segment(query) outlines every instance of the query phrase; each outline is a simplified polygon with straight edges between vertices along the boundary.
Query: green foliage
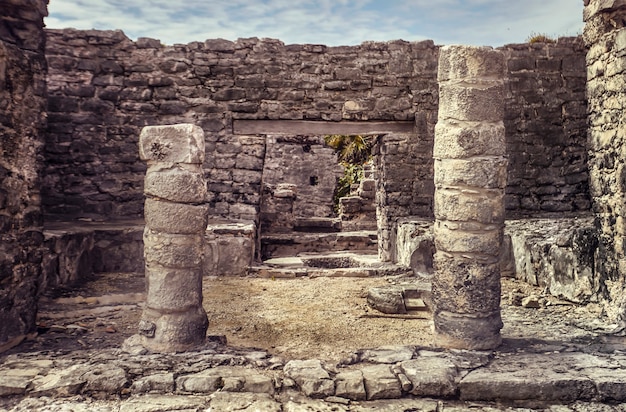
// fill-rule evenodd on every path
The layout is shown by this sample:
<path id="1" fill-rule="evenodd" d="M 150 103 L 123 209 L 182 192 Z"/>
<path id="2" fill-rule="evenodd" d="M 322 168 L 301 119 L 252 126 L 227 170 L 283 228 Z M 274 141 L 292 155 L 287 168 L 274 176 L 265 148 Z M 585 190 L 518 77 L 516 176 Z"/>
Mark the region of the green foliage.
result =
<path id="1" fill-rule="evenodd" d="M 339 162 L 343 165 L 348 164 L 365 164 L 371 157 L 371 151 L 373 144 L 373 136 L 353 135 L 327 135 L 324 139 L 326 144 L 330 147 L 334 149 L 338 157 Z"/>
<path id="2" fill-rule="evenodd" d="M 539 43 L 556 43 L 556 39 L 544 33 L 540 33 L 532 32 L 526 40 L 526 42 L 530 44 Z"/>
<path id="3" fill-rule="evenodd" d="M 359 184 L 363 178 L 364 172 L 363 165 L 373 158 L 371 152 L 374 141 L 373 136 L 353 135 L 327 135 L 324 139 L 326 144 L 335 150 L 339 163 L 344 169 L 344 175 L 338 180 L 333 197 L 334 207 L 335 212 L 338 212 L 340 199 L 349 195 L 352 184 Z"/>

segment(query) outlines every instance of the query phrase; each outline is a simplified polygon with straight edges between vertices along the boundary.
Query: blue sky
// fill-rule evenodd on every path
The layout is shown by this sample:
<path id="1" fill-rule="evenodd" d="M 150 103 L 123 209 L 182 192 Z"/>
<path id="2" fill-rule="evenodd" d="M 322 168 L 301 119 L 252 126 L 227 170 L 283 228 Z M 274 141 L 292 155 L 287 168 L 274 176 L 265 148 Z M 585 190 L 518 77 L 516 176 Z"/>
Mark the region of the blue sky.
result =
<path id="1" fill-rule="evenodd" d="M 466 44 L 499 46 L 503 44 L 524 42 L 534 32 L 556 37 L 578 35 L 582 30 L 583 0 L 310 0 L 50 0 L 46 25 L 51 28 L 104 29 L 122 29 L 133 41 L 140 37 L 158 38 L 165 44 L 185 43 L 218 38 L 233 40 L 246 37 L 275 38 L 289 44 L 357 45 L 365 41 L 384 41 L 400 39 L 411 41 L 432 39 L 438 44 Z"/>

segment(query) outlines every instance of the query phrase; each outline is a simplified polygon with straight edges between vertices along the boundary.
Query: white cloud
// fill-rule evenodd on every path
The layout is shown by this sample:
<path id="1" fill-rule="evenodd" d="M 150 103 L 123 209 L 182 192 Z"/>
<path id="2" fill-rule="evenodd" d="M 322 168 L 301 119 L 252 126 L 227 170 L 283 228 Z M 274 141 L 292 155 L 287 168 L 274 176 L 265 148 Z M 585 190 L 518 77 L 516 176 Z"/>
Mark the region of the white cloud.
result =
<path id="1" fill-rule="evenodd" d="M 522 42 L 533 32 L 555 35 L 576 35 L 582 27 L 582 1 L 576 3 L 571 0 L 527 0 L 522 3 L 503 0 L 415 0 L 408 2 L 401 0 L 222 0 L 190 0 L 183 2 L 167 0 L 50 0 L 47 26 L 53 28 L 74 27 L 80 29 L 122 29 L 130 38 L 145 37 L 156 38 L 167 44 L 200 41 L 210 38 L 268 37 L 277 38 L 287 43 L 318 43 L 331 45 L 358 44 L 367 40 L 418 40 L 430 38 L 441 44 L 456 43 L 497 45 L 513 42 Z"/>

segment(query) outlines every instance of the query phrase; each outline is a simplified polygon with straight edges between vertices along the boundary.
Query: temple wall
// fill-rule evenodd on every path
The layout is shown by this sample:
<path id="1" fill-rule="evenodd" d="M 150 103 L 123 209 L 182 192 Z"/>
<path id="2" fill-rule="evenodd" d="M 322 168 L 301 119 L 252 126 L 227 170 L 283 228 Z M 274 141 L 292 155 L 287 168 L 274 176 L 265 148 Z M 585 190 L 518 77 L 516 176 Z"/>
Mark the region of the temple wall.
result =
<path id="1" fill-rule="evenodd" d="M 626 227 L 625 223 L 626 177 L 626 164 L 624 155 L 626 132 L 624 109 L 626 105 L 626 82 L 624 76 L 626 65 L 626 3 L 616 0 L 592 1 L 586 0 L 584 13 L 585 23 L 584 39 L 588 49 L 586 61 L 587 65 L 587 92 L 589 103 L 589 126 L 588 143 L 590 156 L 589 161 L 590 187 L 599 238 L 599 247 L 596 261 L 598 277 L 595 285 L 600 294 L 612 302 L 608 311 L 610 316 L 624 319 L 626 312 L 626 301 L 623 284 L 626 277 Z"/>
<path id="2" fill-rule="evenodd" d="M 47 56 L 49 65 L 49 126 L 46 138 L 46 166 L 43 190 L 45 213 L 95 216 L 99 218 L 141 216 L 143 205 L 142 185 L 145 166 L 137 159 L 137 140 L 141 126 L 190 122 L 202 127 L 207 139 L 205 168 L 212 214 L 233 219 L 256 219 L 259 213 L 264 166 L 268 155 L 266 136 L 276 134 L 271 121 L 294 122 L 289 134 L 299 136 L 323 136 L 319 129 L 305 123 L 345 125 L 356 122 L 408 123 L 416 126 L 406 139 L 385 133 L 377 150 L 382 154 L 378 202 L 384 210 L 385 227 L 392 231 L 397 218 L 415 215 L 432 218 L 432 142 L 438 102 L 436 77 L 438 49 L 432 42 L 368 42 L 358 46 L 287 45 L 272 39 L 209 40 L 185 45 L 163 46 L 157 40 L 142 38 L 133 43 L 121 31 L 84 31 L 68 30 L 48 30 Z M 590 204 L 587 185 L 585 140 L 584 51 L 579 38 L 564 38 L 553 44 L 511 45 L 503 47 L 509 71 L 505 116 L 510 163 L 506 202 L 509 215 L 589 210 Z M 252 121 L 256 126 L 251 129 L 237 125 Z"/>
<path id="3" fill-rule="evenodd" d="M 43 147 L 41 133 L 45 124 L 46 87 L 45 83 L 46 63 L 44 52 L 45 38 L 43 28 L 43 18 L 47 13 L 47 0 L 0 0 L 0 94 L 0 351 L 19 342 L 35 330 L 35 320 L 41 270 L 43 236 L 40 191 L 40 171 Z"/>

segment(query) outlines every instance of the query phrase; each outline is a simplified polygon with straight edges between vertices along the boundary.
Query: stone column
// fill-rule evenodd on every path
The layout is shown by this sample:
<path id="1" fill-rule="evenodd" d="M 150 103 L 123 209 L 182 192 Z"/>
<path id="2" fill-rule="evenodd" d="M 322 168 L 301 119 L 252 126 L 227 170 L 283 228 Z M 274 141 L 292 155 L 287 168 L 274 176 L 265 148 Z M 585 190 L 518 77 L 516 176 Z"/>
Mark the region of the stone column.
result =
<path id="1" fill-rule="evenodd" d="M 140 156 L 148 165 L 144 188 L 146 199 L 144 212 L 146 224 L 144 232 L 144 250 L 147 291 L 146 304 L 139 327 L 142 343 L 145 348 L 158 352 L 184 351 L 204 341 L 208 325 L 207 315 L 202 306 L 202 264 L 204 235 L 208 218 L 208 206 L 205 202 L 207 190 L 202 168 L 205 152 L 204 134 L 201 128 L 190 124 L 180 124 L 168 126 L 147 126 L 140 133 Z"/>
<path id="2" fill-rule="evenodd" d="M 505 131 L 503 122 L 505 61 L 503 54 L 488 47 L 446 46 L 441 49 L 438 76 L 440 86 L 438 122 L 436 126 L 434 149 L 435 166 L 434 229 L 436 252 L 434 260 L 435 272 L 432 285 L 434 316 L 435 342 L 444 347 L 483 350 L 496 348 L 501 342 L 500 330 L 503 326 L 500 313 L 500 296 L 501 292 L 499 258 L 504 226 L 504 192 L 507 176 L 507 161 L 505 155 Z"/>

